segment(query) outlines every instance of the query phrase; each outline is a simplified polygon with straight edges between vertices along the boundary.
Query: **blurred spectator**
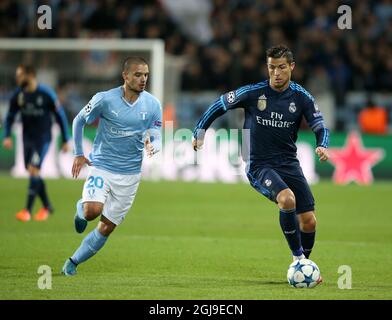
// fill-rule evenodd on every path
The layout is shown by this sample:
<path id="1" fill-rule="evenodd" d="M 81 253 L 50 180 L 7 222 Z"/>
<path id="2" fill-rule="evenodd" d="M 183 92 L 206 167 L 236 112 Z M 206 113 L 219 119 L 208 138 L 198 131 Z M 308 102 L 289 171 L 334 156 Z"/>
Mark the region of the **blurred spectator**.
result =
<path id="1" fill-rule="evenodd" d="M 386 134 L 388 130 L 388 115 L 386 109 L 380 106 L 377 106 L 373 101 L 369 100 L 366 107 L 360 111 L 358 119 L 361 131 L 364 133 L 375 134 Z"/>
<path id="2" fill-rule="evenodd" d="M 194 39 L 201 43 L 207 43 L 211 40 L 212 34 L 209 22 L 209 17 L 211 9 L 211 4 L 209 0 L 200 0 L 196 1 L 192 0 L 184 0 L 180 1 L 174 0 L 162 0 L 163 5 L 173 17 L 173 18 L 180 26 L 184 31 L 184 32 L 190 36 L 190 38 Z"/>
<path id="3" fill-rule="evenodd" d="M 18 35 L 20 25 L 14 22 L 20 21 L 19 11 L 18 4 L 13 1 L 9 0 L 2 0 L 0 3 L 0 37 L 13 37 Z"/>
<path id="4" fill-rule="evenodd" d="M 339 0 L 320 1 L 304 0 L 265 0 L 261 1 L 241 0 L 188 0 L 184 1 L 166 0 L 134 0 L 130 1 L 112 0 L 17 0 L 0 0 L 0 37 L 51 37 L 62 38 L 83 37 L 91 34 L 95 37 L 110 36 L 125 38 L 159 38 L 164 40 L 166 52 L 172 55 L 181 57 L 184 62 L 181 89 L 191 91 L 210 90 L 227 91 L 247 83 L 262 81 L 266 76 L 265 51 L 269 46 L 284 43 L 292 49 L 297 66 L 293 74 L 294 81 L 309 84 L 315 94 L 320 91 L 330 91 L 334 96 L 336 108 L 345 108 L 347 92 L 362 90 L 375 91 L 388 93 L 392 91 L 392 0 L 345 1 Z M 50 5 L 53 13 L 53 30 L 39 30 L 36 25 L 37 9 L 40 4 Z M 352 8 L 352 29 L 340 30 L 337 26 L 338 15 L 337 8 L 344 4 Z"/>
<path id="5" fill-rule="evenodd" d="M 228 90 L 244 83 L 261 80 L 265 74 L 264 50 L 272 44 L 284 43 L 292 48 L 297 64 L 303 66 L 294 72 L 295 81 L 306 81 L 315 64 L 327 72 L 330 87 L 335 91 L 337 105 L 344 105 L 345 95 L 350 90 L 373 90 L 392 91 L 392 86 L 390 57 L 392 53 L 392 0 L 346 1 L 334 0 L 313 2 L 309 0 L 292 1 L 288 0 L 268 0 L 260 1 L 238 0 L 208 0 L 198 1 L 192 0 L 182 1 L 180 6 L 175 0 L 135 0 L 128 2 L 117 0 L 39 0 L 35 1 L 21 0 L 16 1 L 2 0 L 0 4 L 0 35 L 4 37 L 60 37 L 65 38 L 82 36 L 88 31 L 111 31 L 123 38 L 160 38 L 165 40 L 167 52 L 174 55 L 181 55 L 191 62 L 192 76 L 198 77 L 194 84 L 202 82 L 212 90 Z M 38 30 L 36 26 L 36 17 L 37 7 L 43 3 L 51 6 L 54 19 L 52 32 Z M 342 4 L 351 5 L 353 16 L 353 28 L 349 30 L 338 30 L 336 23 L 338 17 L 337 8 Z M 201 46 L 197 57 L 187 57 L 187 44 L 197 41 Z M 184 68 L 184 89 L 189 86 L 189 68 Z M 211 48 L 218 53 L 211 57 Z M 205 70 L 211 71 L 206 80 Z"/>
<path id="6" fill-rule="evenodd" d="M 312 95 L 317 96 L 319 96 L 326 93 L 330 91 L 331 87 L 329 82 L 328 75 L 323 67 L 319 65 L 315 66 L 313 72 L 311 76 L 308 80 L 306 84 L 306 87 Z M 297 64 L 296 69 L 296 74 L 298 77 L 298 68 L 301 68 Z M 303 81 L 298 81 L 301 82 Z"/>
<path id="7" fill-rule="evenodd" d="M 118 28 L 118 25 L 116 19 L 116 0 L 99 0 L 97 6 L 93 12 L 85 22 L 85 28 L 93 30 L 112 30 Z"/>

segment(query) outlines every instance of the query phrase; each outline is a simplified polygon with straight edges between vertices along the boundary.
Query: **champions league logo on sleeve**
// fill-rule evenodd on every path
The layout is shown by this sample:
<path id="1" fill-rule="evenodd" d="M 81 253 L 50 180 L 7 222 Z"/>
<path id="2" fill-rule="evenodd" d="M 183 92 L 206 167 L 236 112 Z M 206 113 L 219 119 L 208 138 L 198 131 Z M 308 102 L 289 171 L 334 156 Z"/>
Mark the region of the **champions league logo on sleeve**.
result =
<path id="1" fill-rule="evenodd" d="M 230 91 L 227 95 L 227 102 L 231 104 L 235 102 L 236 98 L 236 96 L 234 91 Z"/>
<path id="2" fill-rule="evenodd" d="M 320 111 L 317 103 L 314 103 L 314 107 L 315 111 L 313 114 L 314 117 L 320 117 L 321 115 L 321 111 Z"/>
<path id="3" fill-rule="evenodd" d="M 91 102 L 89 102 L 84 108 L 85 113 L 88 114 L 90 113 L 92 109 Z"/>

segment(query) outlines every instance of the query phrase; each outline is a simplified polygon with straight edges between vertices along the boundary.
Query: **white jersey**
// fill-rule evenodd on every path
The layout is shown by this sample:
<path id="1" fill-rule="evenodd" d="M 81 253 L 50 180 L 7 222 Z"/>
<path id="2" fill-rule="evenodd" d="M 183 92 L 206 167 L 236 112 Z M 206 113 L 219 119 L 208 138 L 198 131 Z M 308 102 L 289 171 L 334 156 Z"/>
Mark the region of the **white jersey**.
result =
<path id="1" fill-rule="evenodd" d="M 123 96 L 123 88 L 121 86 L 104 92 L 97 93 L 83 109 L 79 113 L 76 117 L 73 124 L 73 128 L 75 147 L 75 155 L 83 155 L 82 144 L 82 128 L 86 123 L 89 124 L 99 118 L 99 123 L 93 145 L 93 149 L 89 156 L 92 162 L 94 167 L 103 169 L 113 173 L 128 174 L 126 175 L 140 173 L 143 157 L 144 142 L 148 129 L 160 130 L 162 125 L 162 109 L 159 100 L 149 93 L 145 91 L 141 92 L 137 100 L 132 104 L 126 101 Z"/>

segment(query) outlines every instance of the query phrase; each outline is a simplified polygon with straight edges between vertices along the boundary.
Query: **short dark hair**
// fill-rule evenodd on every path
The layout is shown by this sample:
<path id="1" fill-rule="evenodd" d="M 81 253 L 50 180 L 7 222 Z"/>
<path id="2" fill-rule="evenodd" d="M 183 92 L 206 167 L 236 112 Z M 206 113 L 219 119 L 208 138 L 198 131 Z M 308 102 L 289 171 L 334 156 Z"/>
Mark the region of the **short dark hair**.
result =
<path id="1" fill-rule="evenodd" d="M 294 60 L 294 59 L 292 51 L 286 46 L 284 45 L 279 45 L 271 47 L 266 51 L 267 60 L 269 58 L 276 58 L 274 59 L 280 58 L 284 58 L 284 56 L 289 64 L 295 61 Z"/>
<path id="2" fill-rule="evenodd" d="M 34 67 L 32 65 L 28 64 L 23 64 L 23 63 L 18 65 L 18 68 L 21 68 L 24 72 L 24 73 L 32 75 L 36 76 L 34 75 L 36 75 L 36 71 Z"/>
<path id="3" fill-rule="evenodd" d="M 123 65 L 123 72 L 124 72 L 128 71 L 131 65 L 136 64 L 148 65 L 148 63 L 144 58 L 137 56 L 130 56 L 125 59 Z"/>

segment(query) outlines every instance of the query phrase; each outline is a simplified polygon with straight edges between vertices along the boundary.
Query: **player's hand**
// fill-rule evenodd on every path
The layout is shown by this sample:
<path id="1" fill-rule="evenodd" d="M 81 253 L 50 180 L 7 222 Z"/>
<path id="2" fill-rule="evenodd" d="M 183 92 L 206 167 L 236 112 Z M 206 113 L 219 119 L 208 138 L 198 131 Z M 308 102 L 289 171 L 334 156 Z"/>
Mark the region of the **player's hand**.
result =
<path id="1" fill-rule="evenodd" d="M 68 152 L 70 149 L 69 143 L 68 142 L 64 142 L 61 147 L 61 151 L 64 152 Z"/>
<path id="2" fill-rule="evenodd" d="M 8 138 L 4 138 L 3 142 L 3 146 L 4 148 L 9 150 L 12 149 L 13 145 L 13 142 L 11 137 L 6 137 Z"/>
<path id="3" fill-rule="evenodd" d="M 319 161 L 325 161 L 329 159 L 329 154 L 327 149 L 323 147 L 317 147 L 315 150 L 315 151 L 319 158 Z"/>
<path id="4" fill-rule="evenodd" d="M 200 139 L 196 140 L 193 136 L 192 139 L 192 144 L 194 151 L 196 151 L 202 149 L 203 143 L 204 145 L 204 140 Z"/>
<path id="5" fill-rule="evenodd" d="M 146 150 L 147 156 L 151 158 L 155 153 L 154 147 L 150 140 L 149 136 L 145 141 L 144 144 Z"/>
<path id="6" fill-rule="evenodd" d="M 73 178 L 77 178 L 83 166 L 86 164 L 90 166 L 91 166 L 91 163 L 86 157 L 82 156 L 76 156 L 73 163 L 72 170 L 72 176 Z"/>

